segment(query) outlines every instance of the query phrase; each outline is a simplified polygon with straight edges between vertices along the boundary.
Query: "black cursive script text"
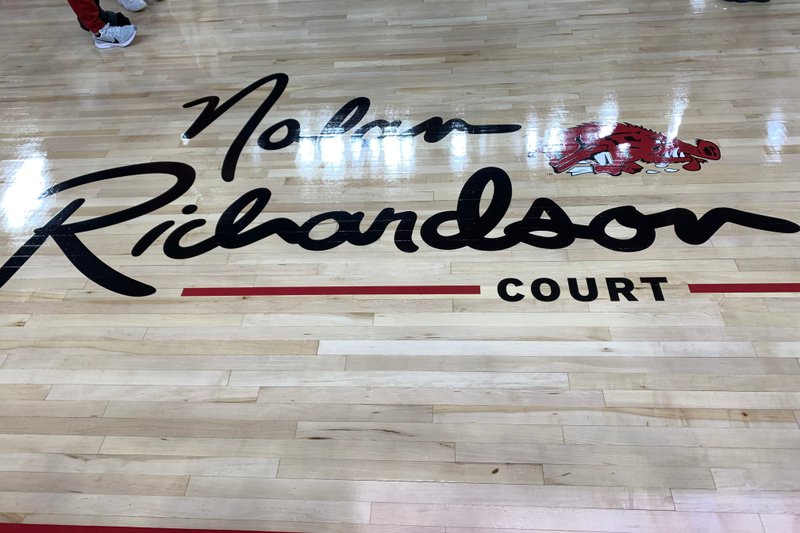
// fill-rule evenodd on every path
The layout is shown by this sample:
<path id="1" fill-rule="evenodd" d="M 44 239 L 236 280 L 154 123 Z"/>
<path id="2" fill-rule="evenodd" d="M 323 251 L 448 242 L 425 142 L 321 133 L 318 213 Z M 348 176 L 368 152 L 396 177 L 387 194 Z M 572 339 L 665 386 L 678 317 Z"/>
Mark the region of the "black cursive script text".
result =
<path id="1" fill-rule="evenodd" d="M 512 200 L 512 181 L 501 168 L 487 167 L 477 171 L 463 185 L 455 210 L 436 213 L 422 222 L 418 237 L 429 247 L 441 250 L 468 248 L 485 251 L 505 250 L 522 244 L 537 248 L 559 249 L 569 246 L 577 239 L 591 240 L 603 247 L 620 252 L 633 252 L 647 249 L 655 242 L 657 229 L 672 226 L 679 240 L 694 245 L 705 243 L 726 223 L 777 233 L 797 233 L 800 227 L 791 221 L 728 208 L 715 208 L 698 217 L 689 209 L 677 208 L 646 215 L 630 205 L 601 211 L 588 225 L 576 224 L 556 202 L 548 198 L 536 198 L 523 218 L 503 226 L 501 236 L 489 237 L 504 221 Z M 381 239 L 391 225 L 395 224 L 393 238 L 398 250 L 411 254 L 419 249 L 414 237 L 419 216 L 413 211 L 396 211 L 390 207 L 384 208 L 366 225 L 366 213 L 336 210 L 318 214 L 301 223 L 280 216 L 256 224 L 256 219 L 268 209 L 272 194 L 271 189 L 259 187 L 244 193 L 222 212 L 211 236 L 189 245 L 183 244 L 185 236 L 208 223 L 204 218 L 192 218 L 175 227 L 176 221 L 164 221 L 144 234 L 132 247 L 131 256 L 141 255 L 165 234 L 162 250 L 166 256 L 176 260 L 194 258 L 218 248 L 233 249 L 245 247 L 272 236 L 310 251 L 329 250 L 346 243 L 357 246 L 367 246 Z M 43 192 L 43 197 L 107 180 L 155 174 L 171 175 L 177 180 L 171 187 L 149 200 L 113 213 L 71 222 L 85 202 L 83 198 L 73 200 L 44 225 L 0 267 L 1 288 L 50 237 L 73 265 L 87 278 L 109 290 L 126 296 L 144 296 L 155 293 L 154 287 L 129 277 L 105 263 L 80 240 L 80 235 L 130 221 L 168 205 L 188 191 L 195 179 L 195 170 L 183 162 L 154 162 L 115 168 L 83 175 L 61 183 Z M 606 230 L 612 221 L 629 228 L 635 232 L 630 238 L 611 237 Z M 312 231 L 323 222 L 335 222 L 333 233 L 321 238 L 311 237 Z M 440 230 L 445 223 L 453 224 L 458 230 L 446 235 Z M 193 215 L 198 208 L 191 203 L 182 210 L 185 216 Z M 485 210 L 480 207 L 490 184 L 492 193 Z"/>

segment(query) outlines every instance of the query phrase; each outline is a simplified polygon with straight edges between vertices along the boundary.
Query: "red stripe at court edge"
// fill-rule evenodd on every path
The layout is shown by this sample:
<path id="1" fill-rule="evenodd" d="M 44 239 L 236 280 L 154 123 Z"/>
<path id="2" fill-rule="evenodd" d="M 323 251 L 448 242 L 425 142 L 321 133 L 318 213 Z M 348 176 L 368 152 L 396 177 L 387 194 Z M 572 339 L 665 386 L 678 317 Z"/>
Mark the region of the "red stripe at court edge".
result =
<path id="1" fill-rule="evenodd" d="M 425 286 L 314 286 L 292 287 L 226 287 L 184 288 L 180 296 L 301 296 L 316 295 L 320 296 L 329 295 L 461 295 L 468 294 L 477 295 L 481 294 L 479 285 L 429 285 Z"/>
<path id="2" fill-rule="evenodd" d="M 734 283 L 730 284 L 688 284 L 691 293 L 766 293 L 770 292 L 777 293 L 781 293 L 800 292 L 800 283 Z"/>
<path id="3" fill-rule="evenodd" d="M 13 524 L 0 523 L 0 533 L 187 533 L 196 532 L 209 533 L 281 533 L 281 532 L 259 531 L 219 530 L 159 528 L 131 527 L 121 527 L 62 525 Z"/>

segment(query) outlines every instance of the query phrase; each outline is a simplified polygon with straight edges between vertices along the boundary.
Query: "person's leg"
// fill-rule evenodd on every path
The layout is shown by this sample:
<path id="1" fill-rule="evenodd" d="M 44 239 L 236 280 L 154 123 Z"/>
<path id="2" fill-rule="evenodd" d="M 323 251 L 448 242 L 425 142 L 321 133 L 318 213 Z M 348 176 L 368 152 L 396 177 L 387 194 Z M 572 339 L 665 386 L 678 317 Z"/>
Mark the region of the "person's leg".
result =
<path id="1" fill-rule="evenodd" d="M 94 0 L 67 0 L 69 4 L 79 19 L 82 25 L 92 33 L 96 47 L 102 49 L 127 46 L 132 42 L 136 34 L 136 27 L 132 25 L 117 26 L 113 26 L 108 23 L 103 21 L 100 17 L 101 10 L 98 3 Z"/>
<path id="2" fill-rule="evenodd" d="M 113 26 L 129 26 L 132 24 L 130 19 L 118 11 L 105 11 L 100 5 L 100 0 L 93 0 L 100 12 L 100 20 L 102 20 L 104 24 L 109 24 Z M 89 31 L 89 29 L 78 18 L 78 23 L 84 30 Z"/>
<path id="3" fill-rule="evenodd" d="M 101 21 L 99 4 L 92 0 L 67 0 L 70 6 L 75 13 L 83 27 L 84 27 L 94 34 L 96 34 L 105 26 L 105 22 Z"/>
<path id="4" fill-rule="evenodd" d="M 104 11 L 99 4 L 99 0 L 94 0 L 98 7 L 99 11 L 99 16 L 103 23 L 107 23 L 113 26 L 124 26 L 133 24 L 125 15 L 120 12 Z M 86 31 L 90 31 L 89 30 L 79 19 L 79 26 Z"/>

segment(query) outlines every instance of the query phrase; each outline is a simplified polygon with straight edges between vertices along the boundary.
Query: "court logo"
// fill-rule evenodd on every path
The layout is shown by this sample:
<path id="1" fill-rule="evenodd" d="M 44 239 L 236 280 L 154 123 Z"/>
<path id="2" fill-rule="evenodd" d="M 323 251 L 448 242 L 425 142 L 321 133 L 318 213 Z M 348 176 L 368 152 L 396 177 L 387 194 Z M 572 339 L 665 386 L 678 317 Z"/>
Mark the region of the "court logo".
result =
<path id="1" fill-rule="evenodd" d="M 129 223 L 178 202 L 183 204 L 180 214 L 153 226 L 131 243 L 130 255 L 135 258 L 149 251 L 182 262 L 219 249 L 232 250 L 251 246 L 266 239 L 277 239 L 311 252 L 330 250 L 343 245 L 366 247 L 390 238 L 399 252 L 412 254 L 422 246 L 443 252 L 467 248 L 486 253 L 521 247 L 536 249 L 564 249 L 580 241 L 591 241 L 605 249 L 627 253 L 644 251 L 655 243 L 659 230 L 672 230 L 677 238 L 690 246 L 704 244 L 728 223 L 765 232 L 790 234 L 800 232 L 800 226 L 793 221 L 726 207 L 714 207 L 699 215 L 687 208 L 676 207 L 656 212 L 643 212 L 631 205 L 607 207 L 592 217 L 575 221 L 553 198 L 533 196 L 524 215 L 511 207 L 526 200 L 514 196 L 512 177 L 503 169 L 489 164 L 479 168 L 463 183 L 457 199 L 450 208 L 437 212 L 401 210 L 389 205 L 370 213 L 361 210 L 361 203 L 336 205 L 332 210 L 313 214 L 302 220 L 288 219 L 272 206 L 274 191 L 263 185 L 244 192 L 220 213 L 204 213 L 194 201 L 197 172 L 191 164 L 179 161 L 150 161 L 90 172 L 58 183 L 41 193 L 41 199 L 72 190 L 73 199 L 38 229 L 0 267 L 0 289 L 50 240 L 86 278 L 117 294 L 139 297 L 156 293 L 156 288 L 109 265 L 83 241 L 86 236 L 114 226 Z M 302 140 L 349 136 L 353 142 L 363 142 L 366 135 L 417 137 L 434 144 L 456 131 L 471 135 L 510 134 L 521 130 L 520 124 L 474 124 L 457 117 L 446 121 L 436 116 L 406 128 L 399 120 L 375 119 L 362 124 L 369 110 L 369 99 L 358 96 L 342 106 L 317 135 L 308 135 L 299 120 L 291 118 L 273 122 L 268 112 L 277 105 L 289 82 L 287 74 L 277 73 L 261 78 L 223 102 L 216 94 L 187 102 L 183 107 L 201 109 L 182 137 L 192 139 L 213 125 L 222 126 L 217 120 L 251 94 L 271 84 L 271 88 L 228 147 L 219 170 L 223 182 L 233 182 L 242 151 L 254 136 L 260 149 L 269 152 L 283 150 Z M 606 174 L 637 173 L 644 168 L 636 162 L 652 163 L 668 172 L 670 164 L 683 164 L 683 170 L 698 171 L 703 163 L 721 158 L 716 144 L 699 139 L 695 146 L 637 126 L 586 124 L 563 131 L 564 143 L 551 154 L 550 163 L 557 172 Z M 95 186 L 148 175 L 171 176 L 151 197 L 96 217 L 84 207 Z M 561 289 L 555 280 L 538 277 L 531 286 L 531 295 L 541 301 L 559 297 Z M 608 296 L 635 301 L 632 279 L 607 278 Z M 585 290 L 568 284 L 572 298 L 596 299 L 597 285 L 592 277 Z M 523 282 L 512 277 L 502 281 L 499 290 L 514 302 Z M 649 284 L 657 300 L 664 278 L 640 278 Z M 625 236 L 608 228 L 619 226 L 629 229 Z"/>
<path id="2" fill-rule="evenodd" d="M 558 138 L 550 141 L 542 150 L 550 157 L 549 163 L 556 173 L 570 172 L 573 176 L 584 174 L 609 174 L 616 177 L 622 173 L 635 174 L 644 169 L 638 162 L 654 164 L 657 169 L 648 169 L 647 173 L 655 174 L 663 170 L 667 172 L 675 172 L 679 170 L 669 165 L 682 164 L 683 169 L 689 171 L 699 171 L 702 164 L 710 160 L 719 160 L 721 156 L 719 146 L 709 141 L 698 139 L 695 145 L 676 139 L 671 139 L 662 134 L 646 128 L 626 123 L 618 123 L 614 125 L 595 123 L 586 123 L 565 130 Z"/>

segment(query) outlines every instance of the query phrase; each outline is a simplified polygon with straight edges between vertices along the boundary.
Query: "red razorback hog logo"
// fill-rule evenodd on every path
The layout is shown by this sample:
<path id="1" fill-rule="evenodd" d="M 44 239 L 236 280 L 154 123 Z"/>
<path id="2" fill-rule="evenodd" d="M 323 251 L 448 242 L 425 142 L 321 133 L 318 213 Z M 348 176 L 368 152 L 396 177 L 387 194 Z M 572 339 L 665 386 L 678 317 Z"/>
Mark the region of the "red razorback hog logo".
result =
<path id="1" fill-rule="evenodd" d="M 631 174 L 639 173 L 643 168 L 638 162 L 655 164 L 657 168 L 675 173 L 679 169 L 669 168 L 671 164 L 683 164 L 682 168 L 688 171 L 696 171 L 709 160 L 719 160 L 721 156 L 719 146 L 709 141 L 698 139 L 696 146 L 677 139 L 669 139 L 665 135 L 643 127 L 625 123 L 617 123 L 609 133 L 610 126 L 596 123 L 586 123 L 563 131 L 563 142 L 545 147 L 543 151 L 548 155 L 550 164 L 556 173 L 568 171 L 573 175 L 592 173 L 597 174 L 604 173 L 617 176 L 624 172 Z M 650 173 L 659 173 L 654 169 L 646 171 Z"/>

